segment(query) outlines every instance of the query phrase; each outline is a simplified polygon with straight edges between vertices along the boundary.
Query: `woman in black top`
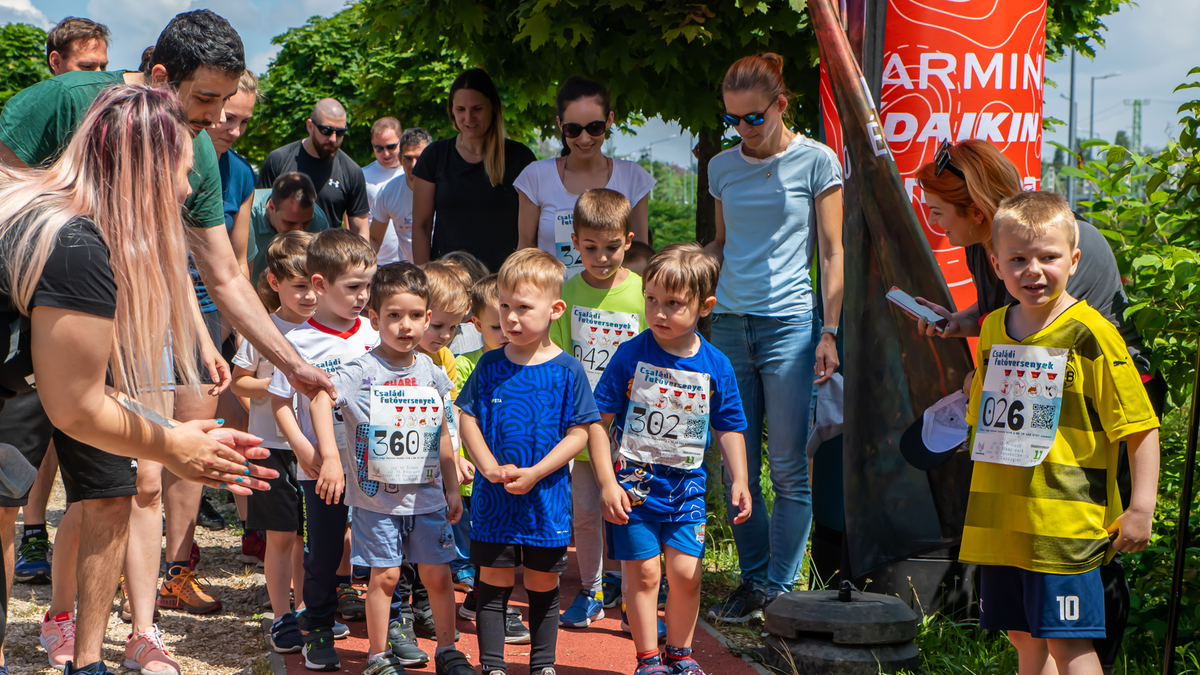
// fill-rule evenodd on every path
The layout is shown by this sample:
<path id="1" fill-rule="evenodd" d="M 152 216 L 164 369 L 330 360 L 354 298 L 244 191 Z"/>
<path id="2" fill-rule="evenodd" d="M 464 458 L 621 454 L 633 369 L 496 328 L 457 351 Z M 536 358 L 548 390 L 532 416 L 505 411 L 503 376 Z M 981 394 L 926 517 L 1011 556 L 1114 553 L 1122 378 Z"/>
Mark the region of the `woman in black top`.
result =
<path id="1" fill-rule="evenodd" d="M 430 144 L 422 154 L 413 170 L 413 261 L 419 265 L 453 251 L 467 251 L 483 261 L 492 272 L 497 272 L 504 259 L 518 247 L 519 196 L 513 184 L 524 168 L 535 160 L 534 154 L 523 144 L 505 138 L 502 103 L 492 79 L 481 68 L 464 71 L 452 84 L 449 93 L 448 111 L 458 135 Z"/>

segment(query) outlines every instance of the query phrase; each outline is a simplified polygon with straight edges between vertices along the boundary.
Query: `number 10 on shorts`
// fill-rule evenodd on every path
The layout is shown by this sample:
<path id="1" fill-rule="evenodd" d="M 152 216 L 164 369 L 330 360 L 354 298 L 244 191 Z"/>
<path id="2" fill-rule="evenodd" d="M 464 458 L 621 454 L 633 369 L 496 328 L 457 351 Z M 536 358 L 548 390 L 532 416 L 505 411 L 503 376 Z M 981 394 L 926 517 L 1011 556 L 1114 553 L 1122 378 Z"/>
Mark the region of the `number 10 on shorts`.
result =
<path id="1" fill-rule="evenodd" d="M 1072 595 L 1067 596 L 1057 596 L 1056 599 L 1058 604 L 1059 614 L 1059 619 L 1063 621 L 1074 621 L 1079 619 L 1079 597 Z"/>

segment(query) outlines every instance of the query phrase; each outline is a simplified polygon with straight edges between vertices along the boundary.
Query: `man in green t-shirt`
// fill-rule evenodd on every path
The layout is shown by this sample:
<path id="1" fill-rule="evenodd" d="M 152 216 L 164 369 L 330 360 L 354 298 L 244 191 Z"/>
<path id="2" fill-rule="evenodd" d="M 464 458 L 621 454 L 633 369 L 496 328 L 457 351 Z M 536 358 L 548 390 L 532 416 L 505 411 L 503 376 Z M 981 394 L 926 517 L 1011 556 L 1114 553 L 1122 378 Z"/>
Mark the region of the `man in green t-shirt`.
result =
<path id="1" fill-rule="evenodd" d="M 145 72 L 70 72 L 32 86 L 13 97 L 0 114 L 0 162 L 10 166 L 37 166 L 54 160 L 70 138 L 101 89 L 121 83 L 171 87 L 177 93 L 194 137 L 194 164 L 190 179 L 193 193 L 184 205 L 190 248 L 210 293 L 230 322 L 282 371 L 299 391 L 311 395 L 323 389 L 333 392 L 327 375 L 302 360 L 274 326 L 240 269 L 224 226 L 222 191 L 216 153 L 205 129 L 220 121 L 224 103 L 235 94 L 245 66 L 242 40 L 226 20 L 206 9 L 177 15 L 162 32 L 154 49 L 153 66 Z M 132 497 L 127 496 L 82 501 L 82 526 L 89 535 L 78 540 L 77 606 L 52 607 L 42 634 L 46 638 L 46 624 L 51 624 L 51 645 L 60 659 L 70 653 L 77 668 L 67 667 L 67 672 L 105 672 L 101 655 L 108 615 L 124 555 Z M 213 345 L 204 332 L 208 370 L 228 384 L 228 373 Z M 136 614 L 152 613 L 153 605 L 143 605 L 147 594 L 141 591 L 130 598 L 131 604 L 149 608 Z M 134 626 L 135 633 L 152 630 L 152 619 Z M 157 668 L 170 665 L 169 656 L 162 652 Z M 57 543 L 68 551 L 72 544 L 62 541 Z M 155 560 L 152 573 L 156 578 L 158 566 Z"/>
<path id="2" fill-rule="evenodd" d="M 247 259 L 251 272 L 251 280 L 256 283 L 260 275 L 266 268 L 266 251 L 272 240 L 279 234 L 292 231 L 304 231 L 315 233 L 329 229 L 329 222 L 323 210 L 317 207 L 315 186 L 307 175 L 297 172 L 288 172 L 275 179 L 272 189 L 255 189 L 252 200 L 250 229 L 247 244 Z"/>

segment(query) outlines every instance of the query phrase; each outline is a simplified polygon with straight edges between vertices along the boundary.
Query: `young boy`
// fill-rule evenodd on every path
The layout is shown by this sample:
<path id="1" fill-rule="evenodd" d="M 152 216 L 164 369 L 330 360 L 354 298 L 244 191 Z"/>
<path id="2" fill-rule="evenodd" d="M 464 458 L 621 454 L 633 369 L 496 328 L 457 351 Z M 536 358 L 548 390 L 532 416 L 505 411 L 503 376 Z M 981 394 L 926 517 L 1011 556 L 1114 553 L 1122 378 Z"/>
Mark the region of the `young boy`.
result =
<path id="1" fill-rule="evenodd" d="M 634 241 L 625 255 L 625 267 L 641 277 L 650 259 L 655 255 L 655 251 L 649 244 L 639 241 Z"/>
<path id="2" fill-rule="evenodd" d="M 641 278 L 623 267 L 623 260 L 633 241 L 629 225 L 631 209 L 629 202 L 621 193 L 604 188 L 589 190 L 579 197 L 574 207 L 572 243 L 580 255 L 583 271 L 564 283 L 563 296 L 567 311 L 552 325 L 551 336 L 556 345 L 579 359 L 593 389 L 619 346 L 645 330 L 644 303 Z M 581 588 L 573 603 L 559 618 L 563 628 L 583 628 L 604 617 L 603 607 L 613 607 L 620 599 L 619 567 L 614 564 L 605 575 L 604 523 L 595 471 L 586 448 L 574 461 L 572 470 L 573 523 L 577 556 L 581 578 Z M 588 445 L 596 448 L 607 447 L 607 440 L 601 437 Z M 611 457 L 596 457 L 599 463 L 610 463 Z M 602 588 L 602 574 L 608 582 L 608 588 Z M 603 433 L 595 426 L 593 432 Z"/>
<path id="3" fill-rule="evenodd" d="M 651 328 L 619 348 L 600 379 L 595 394 L 605 430 L 613 425 L 620 453 L 616 470 L 607 461 L 594 464 L 600 482 L 610 558 L 626 561 L 627 613 L 637 657 L 636 675 L 703 675 L 690 650 L 700 603 L 701 567 L 706 527 L 704 455 L 711 426 L 732 481 L 732 505 L 739 510 L 733 522 L 743 523 L 751 514 L 751 499 L 747 483 L 746 450 L 742 432 L 746 426 L 735 375 L 729 360 L 695 331 L 700 318 L 709 314 L 714 306 L 719 263 L 696 244 L 673 244 L 652 258 L 645 271 L 645 316 Z M 669 593 L 666 603 L 666 647 L 661 659 L 657 649 L 657 597 L 661 575 L 659 553 L 665 553 Z"/>
<path id="4" fill-rule="evenodd" d="M 420 352 L 430 357 L 436 365 L 443 368 L 452 382 L 456 380 L 456 368 L 455 357 L 448 346 L 457 334 L 458 327 L 470 310 L 470 286 L 464 280 L 470 278 L 461 266 L 441 261 L 431 261 L 422 267 L 428 279 L 430 301 L 431 321 L 419 348 Z M 458 389 L 456 385 L 451 398 L 457 398 Z"/>
<path id="5" fill-rule="evenodd" d="M 352 563 L 372 568 L 366 599 L 367 626 L 370 649 L 366 675 L 403 675 L 403 666 L 418 665 L 429 659 L 403 659 L 390 644 L 395 625 L 390 625 L 391 601 L 403 560 L 417 565 L 428 593 L 437 634 L 435 668 L 438 675 L 475 675 L 465 656 L 455 649 L 454 598 L 448 562 L 456 556 L 452 527 L 461 517 L 456 449 L 450 440 L 448 420 L 450 412 L 443 404 L 453 385 L 442 369 L 416 350 L 430 321 L 429 290 L 424 272 L 407 261 L 379 267 L 370 287 L 369 316 L 372 327 L 380 333 L 380 344 L 368 353 L 343 364 L 332 378 L 347 437 L 354 436 L 354 450 L 336 445 L 333 412 L 334 402 L 326 392 L 319 392 L 310 407 L 322 462 L 351 468 L 345 492 L 352 510 Z"/>
<path id="6" fill-rule="evenodd" d="M 232 388 L 235 395 L 250 399 L 248 432 L 263 439 L 263 447 L 270 449 L 270 458 L 255 463 L 277 470 L 280 476 L 270 481 L 271 490 L 253 493 L 247 500 L 247 528 L 266 531 L 265 577 L 268 596 L 275 615 L 270 638 L 272 648 L 278 653 L 291 653 L 301 650 L 303 642 L 296 616 L 291 610 L 289 591 L 294 588 L 296 610 L 303 610 L 303 554 L 301 489 L 296 476 L 297 464 L 295 455 L 279 432 L 273 416 L 268 388 L 275 368 L 248 340 L 243 340 L 235 358 Z M 308 320 L 316 309 L 317 299 L 306 269 L 307 248 L 312 238 L 308 232 L 295 231 L 281 234 L 272 241 L 266 252 L 265 283 L 273 295 L 271 305 L 279 308 L 270 315 L 277 329 L 284 335 Z"/>
<path id="7" fill-rule="evenodd" d="M 345 479 L 339 462 L 326 462 L 316 451 L 309 399 L 301 394 L 294 412 L 291 401 L 297 393 L 280 371 L 276 371 L 267 390 L 271 393 L 274 418 L 282 434 L 295 453 L 299 470 L 298 479 L 304 494 L 305 571 L 303 596 L 306 604 L 300 628 L 306 632 L 303 649 L 306 668 L 313 670 L 338 670 L 341 665 L 333 645 L 334 614 L 338 608 L 338 585 L 350 583 L 349 575 L 337 575 L 343 556 L 348 510 L 340 496 Z M 359 316 L 367 304 L 369 284 L 375 272 L 375 252 L 368 241 L 344 228 L 318 232 L 307 249 L 306 268 L 318 297 L 313 317 L 287 334 L 287 338 L 306 361 L 332 374 L 344 362 L 360 356 L 378 344 L 378 332 Z M 337 433 L 338 448 L 347 446 L 344 434 Z"/>
<path id="8" fill-rule="evenodd" d="M 967 421 L 972 427 L 973 474 L 960 556 L 961 561 L 981 565 L 980 626 L 1006 632 L 1019 654 L 1020 674 L 1099 675 L 1102 671 L 1091 640 L 1105 637 L 1104 592 L 1099 568 L 1118 552 L 1143 550 L 1148 542 L 1156 498 L 1159 455 L 1157 418 L 1117 328 L 1092 308 L 1064 290 L 1079 261 L 1075 219 L 1063 197 L 1047 192 L 1024 192 L 1003 201 L 993 220 L 992 265 L 1017 303 L 991 313 L 984 320 L 979 341 L 979 369 L 972 382 Z M 1126 441 L 1132 474 L 1130 507 L 1123 512 L 1116 484 L 1118 445 Z"/>
<path id="9" fill-rule="evenodd" d="M 599 420 L 586 374 L 577 360 L 567 355 L 549 339 L 550 324 L 566 310 L 560 294 L 565 266 L 551 255 L 537 249 L 522 249 L 510 255 L 498 273 L 500 321 L 511 342 L 482 356 L 459 397 L 461 435 L 475 465 L 477 478 L 472 499 L 474 510 L 470 549 L 471 561 L 480 566 L 477 626 L 483 675 L 505 675 L 504 652 L 505 607 L 513 588 L 515 568 L 523 565 L 532 640 L 530 655 L 530 675 L 551 675 L 554 671 L 559 605 L 558 574 L 565 569 L 571 530 L 570 478 L 566 465 L 587 443 L 589 425 Z"/>

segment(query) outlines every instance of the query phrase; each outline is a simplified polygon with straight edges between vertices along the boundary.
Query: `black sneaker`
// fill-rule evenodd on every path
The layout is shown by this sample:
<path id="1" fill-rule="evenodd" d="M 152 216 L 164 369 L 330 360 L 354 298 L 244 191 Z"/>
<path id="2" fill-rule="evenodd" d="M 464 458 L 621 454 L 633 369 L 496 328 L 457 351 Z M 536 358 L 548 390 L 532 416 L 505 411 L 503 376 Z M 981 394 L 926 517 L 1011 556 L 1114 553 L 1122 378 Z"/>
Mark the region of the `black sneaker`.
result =
<path id="1" fill-rule="evenodd" d="M 531 631 L 523 624 L 520 611 L 510 606 L 506 608 L 505 623 L 505 643 L 510 644 L 527 644 L 531 642 Z"/>
<path id="2" fill-rule="evenodd" d="M 476 675 L 476 671 L 462 652 L 453 649 L 444 652 L 436 656 L 435 661 L 435 671 L 436 675 Z"/>
<path id="3" fill-rule="evenodd" d="M 433 618 L 432 611 L 428 609 L 422 611 L 414 608 L 413 625 L 413 630 L 416 636 L 437 641 L 437 636 L 436 627 Z M 456 628 L 454 638 L 455 642 L 459 641 L 461 634 Z"/>
<path id="4" fill-rule="evenodd" d="M 365 603 L 362 592 L 350 584 L 340 584 L 337 593 L 338 610 L 344 621 L 360 621 L 365 619 Z"/>
<path id="5" fill-rule="evenodd" d="M 749 581 L 743 581 L 723 602 L 710 609 L 708 615 L 710 619 L 727 623 L 745 623 L 753 619 L 763 620 L 763 610 L 767 603 L 766 594 L 761 590 L 756 588 Z"/>
<path id="6" fill-rule="evenodd" d="M 414 634 L 411 620 L 393 621 L 389 624 L 388 634 L 389 646 L 393 655 L 400 661 L 403 666 L 411 666 L 422 665 L 428 662 L 429 655 L 419 648 Z"/>
<path id="7" fill-rule="evenodd" d="M 215 531 L 221 531 L 227 526 L 224 518 L 211 503 L 207 495 L 203 495 L 200 501 L 197 518 L 197 525 Z"/>
<path id="8" fill-rule="evenodd" d="M 270 643 L 274 651 L 278 653 L 294 653 L 302 650 L 304 642 L 295 614 L 289 613 L 282 616 L 278 621 L 274 622 L 271 631 Z"/>
<path id="9" fill-rule="evenodd" d="M 102 661 L 86 665 L 80 668 L 75 668 L 72 662 L 68 661 L 65 665 L 64 670 L 64 675 L 71 675 L 77 673 L 81 675 L 109 675 L 112 673 L 107 668 L 106 664 Z"/>
<path id="10" fill-rule="evenodd" d="M 305 668 L 310 670 L 321 671 L 335 671 L 340 669 L 340 662 L 334 644 L 334 638 L 332 629 L 328 627 L 319 627 L 310 631 L 305 637 L 305 644 L 303 650 Z"/>
<path id="11" fill-rule="evenodd" d="M 476 586 L 467 594 L 463 602 L 458 609 L 458 616 L 464 619 L 473 621 L 477 619 L 476 613 L 478 590 Z"/>
<path id="12" fill-rule="evenodd" d="M 362 675 L 408 675 L 404 669 L 398 658 L 393 656 L 379 659 L 368 664 Z"/>

